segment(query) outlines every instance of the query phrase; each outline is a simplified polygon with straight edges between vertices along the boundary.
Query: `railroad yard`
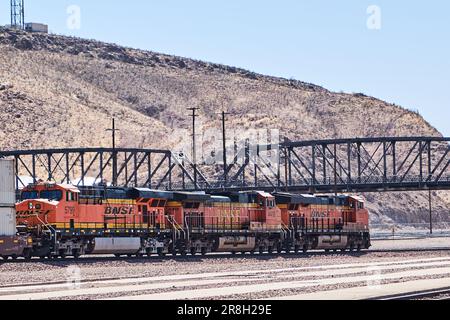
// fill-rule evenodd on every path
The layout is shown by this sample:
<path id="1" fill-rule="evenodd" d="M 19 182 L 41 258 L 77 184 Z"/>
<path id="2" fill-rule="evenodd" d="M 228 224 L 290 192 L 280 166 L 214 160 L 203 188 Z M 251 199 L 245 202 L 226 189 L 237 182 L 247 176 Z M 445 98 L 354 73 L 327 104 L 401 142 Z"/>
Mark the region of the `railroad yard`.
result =
<path id="1" fill-rule="evenodd" d="M 148 258 L 114 258 L 109 256 L 85 257 L 76 262 L 72 259 L 56 260 L 34 260 L 28 263 L 18 261 L 0 264 L 0 299 L 5 300 L 100 300 L 104 299 L 175 300 L 214 300 L 218 299 L 235 300 L 245 299 L 260 300 L 288 300 L 343 299 L 347 300 L 370 299 L 448 299 L 450 290 L 450 238 L 441 237 L 426 239 L 374 240 L 371 251 L 359 253 L 335 253 L 327 254 L 316 252 L 294 255 L 246 255 L 212 254 L 204 257 Z"/>
<path id="2" fill-rule="evenodd" d="M 268 319 L 287 308 L 277 308 L 276 303 L 294 301 L 292 314 L 301 315 L 312 308 L 300 308 L 297 301 L 339 301 L 339 307 L 317 311 L 355 315 L 354 309 L 341 307 L 341 301 L 396 300 L 450 300 L 450 143 L 444 94 L 439 85 L 449 73 L 440 66 L 437 54 L 415 56 L 408 43 L 392 50 L 392 44 L 411 36 L 396 32 L 372 38 L 357 29 L 342 5 L 327 11 L 340 14 L 327 19 L 321 7 L 320 17 L 304 19 L 280 18 L 280 13 L 304 13 L 312 6 L 290 8 L 280 4 L 263 14 L 262 6 L 213 7 L 181 3 L 164 14 L 163 5 L 134 4 L 126 7 L 147 14 L 139 26 L 137 16 L 126 14 L 125 8 L 97 13 L 115 18 L 112 24 L 94 20 L 95 7 L 79 4 L 67 7 L 67 31 L 56 25 L 25 20 L 25 0 L 10 0 L 11 22 L 0 28 L 0 120 L 4 124 L 0 131 L 0 301 L 114 301 L 145 301 L 147 310 L 153 300 L 167 317 L 175 314 L 181 319 L 216 316 L 238 318 Z M 373 4 L 360 14 L 370 14 L 364 27 L 373 32 L 381 30 L 381 7 Z M 410 34 L 425 36 L 426 52 L 446 52 L 447 47 L 430 47 L 442 25 L 428 36 L 420 30 Z M 294 46 L 298 34 L 310 44 L 307 49 Z M 339 33 L 332 38 L 352 41 L 322 41 L 336 29 Z M 193 32 L 203 30 L 198 36 L 213 36 L 204 43 Z M 212 18 L 214 26 L 194 25 Z M 211 62 L 181 56 L 199 55 Z M 81 16 L 90 18 L 81 31 Z M 172 54 L 154 52 L 152 48 L 163 48 Z M 174 310 L 160 306 L 169 300 Z M 376 47 L 365 51 L 369 39 Z M 420 26 L 439 20 L 427 18 Z M 404 91 L 405 79 L 414 79 Z M 416 14 L 428 14 L 421 6 Z M 99 40 L 79 38 L 86 34 Z M 214 310 L 217 300 L 223 309 Z M 250 20 L 255 12 L 259 21 Z M 136 36 L 141 29 L 147 36 Z"/>

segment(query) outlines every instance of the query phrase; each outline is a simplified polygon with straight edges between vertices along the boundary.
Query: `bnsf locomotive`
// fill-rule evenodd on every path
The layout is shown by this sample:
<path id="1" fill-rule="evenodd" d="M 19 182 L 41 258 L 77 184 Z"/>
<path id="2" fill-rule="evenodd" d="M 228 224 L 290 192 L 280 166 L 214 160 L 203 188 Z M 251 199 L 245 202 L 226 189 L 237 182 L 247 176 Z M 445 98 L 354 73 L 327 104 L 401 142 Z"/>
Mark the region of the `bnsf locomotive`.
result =
<path id="1" fill-rule="evenodd" d="M 247 253 L 304 252 L 311 250 L 340 251 L 366 249 L 370 248 L 369 214 L 365 207 L 363 199 L 355 196 L 318 196 L 277 193 L 271 194 L 257 191 L 215 194 L 158 191 L 138 188 L 121 188 L 101 186 L 89 187 L 43 183 L 30 185 L 21 191 L 20 202 L 16 205 L 18 234 L 27 239 L 22 255 L 26 260 L 34 257 L 51 258 L 72 256 L 76 258 L 88 254 L 111 254 L 119 256 L 167 255 L 205 254 L 211 252 Z"/>

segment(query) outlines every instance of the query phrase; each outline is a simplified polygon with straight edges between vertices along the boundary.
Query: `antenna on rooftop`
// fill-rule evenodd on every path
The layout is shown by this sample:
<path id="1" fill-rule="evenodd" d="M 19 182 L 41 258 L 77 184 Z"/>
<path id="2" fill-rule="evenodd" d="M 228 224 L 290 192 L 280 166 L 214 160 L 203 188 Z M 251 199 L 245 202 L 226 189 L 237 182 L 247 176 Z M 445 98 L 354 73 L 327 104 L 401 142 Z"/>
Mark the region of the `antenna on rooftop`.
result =
<path id="1" fill-rule="evenodd" d="M 24 7 L 24 0 L 11 0 L 11 27 L 17 29 L 25 29 Z"/>

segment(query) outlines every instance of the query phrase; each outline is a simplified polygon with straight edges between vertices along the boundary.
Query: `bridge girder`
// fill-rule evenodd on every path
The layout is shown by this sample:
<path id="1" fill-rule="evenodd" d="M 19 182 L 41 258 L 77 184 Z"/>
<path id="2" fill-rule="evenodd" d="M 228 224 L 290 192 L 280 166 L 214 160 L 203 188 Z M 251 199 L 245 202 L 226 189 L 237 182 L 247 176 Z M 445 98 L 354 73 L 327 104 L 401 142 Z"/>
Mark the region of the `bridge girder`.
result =
<path id="1" fill-rule="evenodd" d="M 188 158 L 180 159 L 174 156 L 171 151 L 152 149 L 118 149 L 98 148 L 13 151 L 0 152 L 0 157 L 16 158 L 17 174 L 17 185 L 25 183 L 20 179 L 23 175 L 32 177 L 34 181 L 40 179 L 62 183 L 86 184 L 86 179 L 100 180 L 105 179 L 118 186 L 132 186 L 171 190 L 237 191 L 258 189 L 263 190 L 313 193 L 317 192 L 326 193 L 437 190 L 450 190 L 450 138 L 434 137 L 382 137 L 377 138 L 321 140 L 292 142 L 287 141 L 278 145 L 252 146 L 248 144 L 236 153 L 234 160 L 225 168 L 222 164 L 213 164 L 208 167 L 200 165 L 195 166 Z M 197 186 L 194 182 L 197 174 Z M 229 177 L 225 183 L 224 176 Z"/>

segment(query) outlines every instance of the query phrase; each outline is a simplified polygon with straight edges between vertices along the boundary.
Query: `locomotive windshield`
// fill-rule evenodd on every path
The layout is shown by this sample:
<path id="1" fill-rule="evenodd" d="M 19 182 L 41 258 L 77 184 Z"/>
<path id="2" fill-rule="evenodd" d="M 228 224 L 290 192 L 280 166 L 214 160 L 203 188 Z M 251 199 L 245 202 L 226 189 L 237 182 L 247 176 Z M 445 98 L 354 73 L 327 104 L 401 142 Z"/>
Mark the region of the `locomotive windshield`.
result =
<path id="1" fill-rule="evenodd" d="M 45 199 L 51 201 L 60 201 L 62 198 L 62 192 L 59 190 L 48 190 L 46 191 L 41 191 L 40 193 L 40 197 L 41 199 Z"/>
<path id="2" fill-rule="evenodd" d="M 60 201 L 62 198 L 62 191 L 58 190 L 48 190 L 44 191 L 39 192 L 37 191 L 26 191 L 22 192 L 21 197 L 21 201 L 28 200 L 32 200 L 43 199 L 51 201 Z"/>
<path id="3" fill-rule="evenodd" d="M 26 191 L 21 193 L 21 199 L 22 201 L 27 200 L 32 200 L 39 199 L 39 193 L 36 191 Z"/>

